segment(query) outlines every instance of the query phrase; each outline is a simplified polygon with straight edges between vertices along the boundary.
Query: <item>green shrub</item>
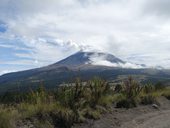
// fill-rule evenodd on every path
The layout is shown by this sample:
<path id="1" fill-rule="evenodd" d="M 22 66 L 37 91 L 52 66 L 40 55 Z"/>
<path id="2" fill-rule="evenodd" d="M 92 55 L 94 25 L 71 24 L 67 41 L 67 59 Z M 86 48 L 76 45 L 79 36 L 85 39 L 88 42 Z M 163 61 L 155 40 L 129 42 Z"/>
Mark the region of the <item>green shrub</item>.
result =
<path id="1" fill-rule="evenodd" d="M 137 107 L 137 101 L 134 99 L 124 99 L 120 100 L 118 103 L 117 101 L 116 107 L 119 108 L 130 108 Z"/>
<path id="2" fill-rule="evenodd" d="M 85 89 L 86 89 L 84 85 L 83 87 L 82 81 L 81 83 L 80 79 L 77 79 L 75 83 L 75 85 L 64 86 L 58 89 L 57 92 L 56 94 L 55 92 L 55 99 L 60 102 L 60 104 L 73 110 L 74 108 L 74 110 L 82 106 L 84 102 L 82 101 L 84 101 L 84 97 Z"/>
<path id="3" fill-rule="evenodd" d="M 117 93 L 121 93 L 123 89 L 122 85 L 121 84 L 117 84 L 115 87 L 115 92 Z"/>
<path id="4" fill-rule="evenodd" d="M 40 86 L 36 91 L 32 91 L 31 89 L 31 91 L 27 96 L 25 100 L 25 102 L 27 102 L 31 104 L 37 104 L 44 103 L 48 103 L 49 100 L 48 97 L 49 96 L 45 90 L 46 89 L 42 86 Z"/>
<path id="5" fill-rule="evenodd" d="M 87 86 L 89 87 L 88 94 L 86 94 L 86 98 L 89 102 L 89 103 L 92 108 L 96 108 L 94 107 L 99 104 L 99 101 L 102 97 L 103 96 L 107 95 L 110 91 L 110 87 L 104 80 L 100 80 L 102 79 L 95 77 L 97 78 L 95 78 L 92 80 L 88 82 Z"/>
<path id="6" fill-rule="evenodd" d="M 142 89 L 141 85 L 136 81 L 131 78 L 133 77 L 129 77 L 127 81 L 125 81 L 124 86 L 124 91 L 123 92 L 126 96 L 126 98 L 131 99 L 132 97 L 132 99 L 137 97 L 140 93 Z"/>
<path id="7" fill-rule="evenodd" d="M 75 115 L 73 111 L 67 108 L 61 108 L 60 110 L 54 111 L 51 113 L 52 119 L 53 117 L 53 122 L 56 124 L 53 124 L 57 127 L 66 128 L 71 128 L 71 127 L 75 121 Z"/>
<path id="8" fill-rule="evenodd" d="M 99 99 L 98 104 L 99 105 L 106 107 L 107 107 L 111 106 L 114 100 L 114 97 L 111 95 L 105 95 L 107 96 L 103 96 Z"/>
<path id="9" fill-rule="evenodd" d="M 123 99 L 121 99 L 117 102 L 116 107 L 120 108 L 124 108 L 122 107 L 127 108 L 136 107 L 138 102 L 137 103 L 139 95 L 141 92 L 142 88 L 139 83 L 132 79 L 132 77 L 129 77 L 127 81 L 124 82 L 122 86 L 123 88 L 121 93 L 123 94 L 121 95 L 124 95 Z"/>
<path id="10" fill-rule="evenodd" d="M 141 100 L 141 104 L 145 105 L 157 103 L 156 99 L 157 98 L 150 94 L 148 95 L 143 96 L 139 99 Z"/>
<path id="11" fill-rule="evenodd" d="M 98 109 L 86 108 L 84 111 L 84 116 L 89 119 L 94 119 L 95 120 L 100 118 L 101 117 L 101 113 Z"/>
<path id="12" fill-rule="evenodd" d="M 117 93 L 112 96 L 114 104 L 115 103 L 116 103 L 120 101 L 121 101 L 121 100 L 126 98 L 124 94 L 120 93 Z"/>
<path id="13" fill-rule="evenodd" d="M 150 93 L 154 92 L 155 90 L 155 86 L 154 86 L 151 84 L 147 84 L 145 85 L 144 85 L 142 89 L 143 93 L 147 94 Z"/>

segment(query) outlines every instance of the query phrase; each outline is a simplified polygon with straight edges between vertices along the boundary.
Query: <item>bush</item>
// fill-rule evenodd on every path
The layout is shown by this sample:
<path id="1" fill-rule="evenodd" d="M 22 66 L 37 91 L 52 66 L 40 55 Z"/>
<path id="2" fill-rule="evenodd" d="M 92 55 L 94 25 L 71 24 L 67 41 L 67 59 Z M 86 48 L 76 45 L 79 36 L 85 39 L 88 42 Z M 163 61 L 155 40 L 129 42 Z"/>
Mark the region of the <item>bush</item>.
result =
<path id="1" fill-rule="evenodd" d="M 66 86 L 60 88 L 59 90 L 58 88 L 56 95 L 55 94 L 55 99 L 60 102 L 60 104 L 73 110 L 73 109 L 75 110 L 83 105 L 84 98 L 84 94 L 86 91 L 85 85 L 84 87 L 82 83 L 79 78 L 78 80 L 77 78 L 75 85 L 70 85 L 67 87 L 68 86 L 64 87 Z"/>
<path id="2" fill-rule="evenodd" d="M 121 84 L 117 84 L 115 87 L 115 91 L 116 93 L 120 93 L 123 89 L 122 85 Z"/>
<path id="3" fill-rule="evenodd" d="M 98 106 L 100 99 L 101 101 L 102 96 L 103 96 L 107 95 L 110 91 L 110 87 L 104 80 L 100 80 L 102 79 L 95 77 L 97 78 L 92 79 L 94 80 L 89 81 L 87 85 L 89 88 L 89 90 L 87 90 L 86 99 L 88 100 L 90 107 L 95 108 L 96 106 L 97 104 Z"/>
<path id="4" fill-rule="evenodd" d="M 143 96 L 139 99 L 141 99 L 141 104 L 145 105 L 157 103 L 156 98 L 152 95 L 150 94 L 148 95 Z"/>
<path id="5" fill-rule="evenodd" d="M 138 82 L 132 79 L 132 77 L 129 77 L 127 81 L 124 82 L 123 88 L 123 92 L 122 92 L 125 96 L 127 99 L 134 99 L 139 96 L 140 92 L 141 92 L 142 88 Z"/>
<path id="6" fill-rule="evenodd" d="M 121 100 L 117 102 L 116 107 L 121 108 L 129 108 L 136 107 L 137 105 L 138 97 L 142 89 L 142 88 L 139 83 L 132 79 L 132 77 L 129 77 L 127 81 L 126 80 L 122 86 L 123 87 L 122 92 L 122 93 L 124 96 L 122 100 L 121 98 Z"/>
<path id="7" fill-rule="evenodd" d="M 62 109 L 58 111 L 52 112 L 51 115 L 53 119 L 53 122 L 56 124 L 53 124 L 57 127 L 66 128 L 71 128 L 71 127 L 73 124 L 75 120 L 75 115 L 72 110 L 65 108 Z"/>
<path id="8" fill-rule="evenodd" d="M 106 95 L 108 96 L 103 96 L 99 99 L 98 104 L 99 105 L 106 107 L 107 107 L 111 106 L 114 100 L 114 97 L 111 95 Z"/>
<path id="9" fill-rule="evenodd" d="M 143 93 L 147 94 L 151 93 L 155 91 L 155 86 L 154 86 L 151 84 L 148 84 L 144 85 L 142 89 Z"/>
<path id="10" fill-rule="evenodd" d="M 118 103 L 117 101 L 116 107 L 119 108 L 130 108 L 137 107 L 137 101 L 134 99 L 124 99 L 120 100 Z"/>
<path id="11" fill-rule="evenodd" d="M 84 110 L 84 116 L 89 119 L 94 119 L 95 120 L 100 118 L 101 116 L 101 112 L 97 109 L 88 108 Z"/>

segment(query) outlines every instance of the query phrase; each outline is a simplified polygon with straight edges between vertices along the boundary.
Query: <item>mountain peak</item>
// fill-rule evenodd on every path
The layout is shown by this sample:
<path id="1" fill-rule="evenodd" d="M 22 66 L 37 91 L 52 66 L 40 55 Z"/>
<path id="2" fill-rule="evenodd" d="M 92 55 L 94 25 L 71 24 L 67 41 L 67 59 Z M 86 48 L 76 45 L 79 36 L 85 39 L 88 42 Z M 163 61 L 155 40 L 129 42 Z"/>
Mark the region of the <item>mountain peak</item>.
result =
<path id="1" fill-rule="evenodd" d="M 122 60 L 118 58 L 111 54 L 98 51 L 84 51 L 82 50 L 78 52 L 60 61 L 54 64 L 57 65 L 58 65 L 70 67 L 76 67 L 88 65 L 99 66 L 115 67 L 122 68 L 143 68 L 143 66 L 138 64 L 129 63 Z"/>

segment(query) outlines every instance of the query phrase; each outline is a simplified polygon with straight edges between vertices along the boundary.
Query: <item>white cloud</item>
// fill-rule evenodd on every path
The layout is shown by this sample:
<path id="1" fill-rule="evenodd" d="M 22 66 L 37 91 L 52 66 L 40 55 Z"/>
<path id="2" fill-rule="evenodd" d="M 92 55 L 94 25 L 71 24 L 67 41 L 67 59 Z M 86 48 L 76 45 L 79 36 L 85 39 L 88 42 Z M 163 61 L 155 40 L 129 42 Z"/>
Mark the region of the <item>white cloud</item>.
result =
<path id="1" fill-rule="evenodd" d="M 90 58 L 90 62 L 88 62 L 94 65 L 99 65 L 113 67 L 126 68 L 130 68 L 134 69 L 145 68 L 143 66 L 133 63 L 125 62 L 121 63 L 123 62 L 112 62 L 106 59 L 107 57 L 107 55 L 103 55 L 93 54 L 95 55 L 91 55 Z"/>
<path id="2" fill-rule="evenodd" d="M 2 70 L 4 71 L 0 71 L 0 76 L 7 73 L 14 72 L 16 71 L 14 70 Z"/>
<path id="3" fill-rule="evenodd" d="M 8 30 L 4 33 L 0 35 L 7 38 L 18 38 L 23 41 L 23 44 L 31 48 L 30 53 L 16 53 L 15 55 L 19 57 L 26 57 L 30 59 L 35 60 L 41 65 L 49 64 L 57 61 L 81 49 L 99 49 L 116 55 L 117 56 L 126 60 L 130 59 L 131 62 L 143 63 L 149 65 L 162 65 L 169 68 L 169 60 L 170 39 L 169 35 L 170 33 L 169 29 L 170 25 L 169 19 L 169 15 L 167 0 L 155 0 L 157 2 L 145 0 L 118 0 L 90 0 L 86 1 L 80 0 L 31 0 L 27 1 L 23 0 L 1 0 L 0 9 L 0 20 L 7 24 Z M 138 55 L 136 58 L 147 54 L 151 58 L 144 57 L 141 59 L 133 59 L 134 54 Z M 166 12 L 166 17 L 161 15 Z"/>

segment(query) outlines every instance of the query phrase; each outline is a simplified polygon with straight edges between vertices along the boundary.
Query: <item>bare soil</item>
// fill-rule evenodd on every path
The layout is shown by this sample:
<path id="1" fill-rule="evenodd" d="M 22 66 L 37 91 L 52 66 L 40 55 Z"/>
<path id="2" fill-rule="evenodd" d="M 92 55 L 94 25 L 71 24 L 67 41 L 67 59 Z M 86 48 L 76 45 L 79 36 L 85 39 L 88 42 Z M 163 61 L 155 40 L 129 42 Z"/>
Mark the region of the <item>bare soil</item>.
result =
<path id="1" fill-rule="evenodd" d="M 157 110 L 156 108 L 155 108 L 150 105 L 144 106 L 140 106 L 136 108 L 128 109 L 117 109 L 113 107 L 111 111 L 105 114 L 98 120 L 88 120 L 87 122 L 80 125 L 77 125 L 73 127 L 76 128 L 170 128 L 170 101 L 163 97 L 162 97 L 158 99 L 160 105 Z"/>

